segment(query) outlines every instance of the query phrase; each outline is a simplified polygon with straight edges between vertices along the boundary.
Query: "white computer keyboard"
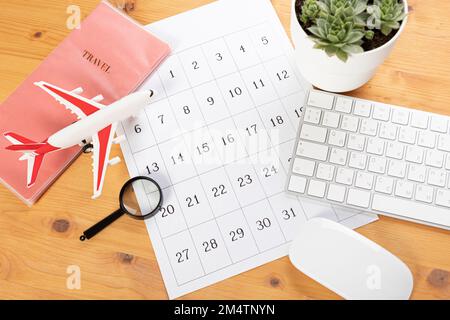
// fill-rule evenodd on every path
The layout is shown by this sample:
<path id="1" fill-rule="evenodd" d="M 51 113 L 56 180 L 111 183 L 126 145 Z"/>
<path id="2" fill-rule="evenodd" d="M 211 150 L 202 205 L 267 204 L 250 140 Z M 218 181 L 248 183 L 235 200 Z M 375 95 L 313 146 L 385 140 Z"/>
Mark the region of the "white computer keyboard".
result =
<path id="1" fill-rule="evenodd" d="M 289 191 L 314 199 L 330 202 L 352 208 L 365 210 L 450 229 L 450 117 L 349 97 L 311 90 L 306 100 L 291 163 L 291 170 L 287 185 Z"/>

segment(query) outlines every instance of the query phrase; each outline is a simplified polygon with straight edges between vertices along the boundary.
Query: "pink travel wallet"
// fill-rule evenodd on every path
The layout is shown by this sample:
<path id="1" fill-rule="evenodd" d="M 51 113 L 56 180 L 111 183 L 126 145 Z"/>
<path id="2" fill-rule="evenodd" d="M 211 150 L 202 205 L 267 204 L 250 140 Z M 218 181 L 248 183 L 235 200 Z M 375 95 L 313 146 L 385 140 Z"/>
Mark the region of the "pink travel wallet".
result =
<path id="1" fill-rule="evenodd" d="M 77 120 L 73 114 L 48 94 L 32 83 L 39 81 L 45 81 L 67 90 L 72 90 L 79 87 L 84 89 L 82 95 L 90 99 L 99 94 L 104 96 L 103 104 L 109 104 L 135 90 L 141 83 L 160 63 L 170 52 L 168 45 L 161 41 L 144 29 L 136 22 L 106 2 L 101 2 L 81 24 L 80 29 L 75 29 L 0 106 L 0 181 L 26 203 L 31 206 L 74 159 L 81 152 L 78 146 L 48 154 L 43 160 L 36 183 L 29 188 L 27 186 L 27 161 L 19 161 L 21 154 L 4 148 L 11 143 L 3 137 L 3 133 L 11 131 L 34 141 L 42 141 L 54 133 Z M 85 174 L 91 174 L 90 170 Z"/>

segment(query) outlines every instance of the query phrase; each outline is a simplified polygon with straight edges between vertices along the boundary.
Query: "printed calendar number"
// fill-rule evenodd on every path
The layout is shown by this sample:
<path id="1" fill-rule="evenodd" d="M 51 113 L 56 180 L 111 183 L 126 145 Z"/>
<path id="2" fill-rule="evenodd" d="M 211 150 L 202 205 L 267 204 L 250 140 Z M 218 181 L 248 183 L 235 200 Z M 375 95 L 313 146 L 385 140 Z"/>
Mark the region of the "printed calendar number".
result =
<path id="1" fill-rule="evenodd" d="M 256 90 L 260 89 L 261 88 L 265 87 L 265 85 L 262 79 L 260 79 L 256 81 L 253 81 L 253 84 Z"/>
<path id="2" fill-rule="evenodd" d="M 227 192 L 225 186 L 226 185 L 221 184 L 216 187 L 214 187 L 210 190 L 213 192 L 213 196 L 216 198 L 221 196 L 227 194 Z"/>
<path id="3" fill-rule="evenodd" d="M 170 204 L 166 206 L 162 206 L 159 211 L 161 212 L 161 217 L 163 218 L 167 217 L 172 214 L 174 214 L 175 210 L 175 209 L 173 205 Z"/>
<path id="4" fill-rule="evenodd" d="M 147 165 L 146 168 L 147 174 L 150 175 L 155 172 L 158 172 L 160 169 L 157 162 L 153 162 L 151 165 Z"/>
<path id="5" fill-rule="evenodd" d="M 239 87 L 235 87 L 234 89 L 230 89 L 229 91 L 231 98 L 234 98 L 241 95 L 242 93 L 242 89 Z"/>
<path id="6" fill-rule="evenodd" d="M 231 264 L 231 261 L 218 226 L 216 221 L 209 221 L 199 225 L 191 229 L 192 237 L 198 251 L 199 256 L 206 273 L 209 273 Z"/>
<path id="7" fill-rule="evenodd" d="M 206 100 L 210 106 L 213 106 L 215 103 L 215 101 L 213 97 L 208 97 Z"/>
<path id="8" fill-rule="evenodd" d="M 193 207 L 200 204 L 200 200 L 199 202 L 197 195 L 193 195 L 192 197 L 188 197 L 185 199 L 187 204 L 187 207 Z"/>
<path id="9" fill-rule="evenodd" d="M 287 70 L 282 70 L 281 72 L 277 72 L 276 75 L 278 80 L 281 81 L 286 80 L 284 79 L 289 79 L 290 77 L 290 75 L 289 75 Z"/>
<path id="10" fill-rule="evenodd" d="M 263 230 L 270 227 L 272 224 L 269 218 L 265 217 L 265 218 L 256 221 L 257 229 L 258 230 L 262 231 Z"/>
<path id="11" fill-rule="evenodd" d="M 230 238 L 231 236 L 231 241 L 238 241 L 238 240 L 243 238 L 245 234 L 243 229 L 242 228 L 238 228 L 235 230 L 233 230 L 229 232 Z"/>
<path id="12" fill-rule="evenodd" d="M 137 133 L 141 133 L 142 131 L 142 129 L 140 125 L 138 124 L 137 123 L 134 127 L 134 131 Z"/>
<path id="13" fill-rule="evenodd" d="M 177 262 L 180 263 L 187 262 L 185 261 L 189 260 L 189 249 L 187 248 L 176 253 Z"/>
<path id="14" fill-rule="evenodd" d="M 282 125 L 284 122 L 284 118 L 283 120 L 282 116 L 279 115 L 274 118 L 271 118 L 270 121 L 272 125 L 272 127 L 277 127 L 275 126 Z"/>
<path id="15" fill-rule="evenodd" d="M 199 146 L 196 147 L 196 149 L 199 155 L 201 155 L 210 151 L 211 150 L 207 142 L 203 143 Z"/>
<path id="16" fill-rule="evenodd" d="M 204 252 L 209 252 L 213 250 L 218 248 L 217 240 L 213 238 L 208 241 L 204 241 L 202 244 L 203 248 L 204 248 Z"/>
<path id="17" fill-rule="evenodd" d="M 171 157 L 171 158 L 173 165 L 180 164 L 178 163 L 184 162 L 184 157 L 182 153 L 178 153 L 178 155 L 172 156 Z"/>
<path id="18" fill-rule="evenodd" d="M 218 61 L 222 61 L 223 59 L 223 58 L 222 54 L 219 52 L 215 54 L 216 60 Z"/>
<path id="19" fill-rule="evenodd" d="M 261 39 L 261 41 L 263 45 L 267 45 L 269 42 L 269 41 L 266 36 L 262 36 Z"/>
<path id="20" fill-rule="evenodd" d="M 296 214 L 293 208 L 291 206 L 291 208 L 283 210 L 282 211 L 282 216 L 284 220 L 289 220 L 296 217 Z"/>
<path id="21" fill-rule="evenodd" d="M 278 172 L 277 168 L 273 165 L 269 167 L 264 167 L 263 169 L 263 173 L 265 178 L 268 178 L 278 173 Z"/>
<path id="22" fill-rule="evenodd" d="M 239 182 L 239 185 L 241 188 L 251 184 L 253 181 L 250 175 L 247 174 L 242 177 L 238 177 L 237 181 Z"/>
<path id="23" fill-rule="evenodd" d="M 255 134 L 257 134 L 257 125 L 255 124 L 254 124 L 250 125 L 251 126 L 245 128 L 245 130 L 249 136 L 251 136 Z"/>
<path id="24" fill-rule="evenodd" d="M 235 142 L 235 139 L 231 133 L 226 136 L 221 138 L 224 145 L 224 146 L 228 146 L 227 145 Z"/>
<path id="25" fill-rule="evenodd" d="M 303 113 L 304 107 L 298 107 L 300 108 L 296 108 L 295 107 L 294 112 L 297 118 L 300 118 L 302 113 Z"/>

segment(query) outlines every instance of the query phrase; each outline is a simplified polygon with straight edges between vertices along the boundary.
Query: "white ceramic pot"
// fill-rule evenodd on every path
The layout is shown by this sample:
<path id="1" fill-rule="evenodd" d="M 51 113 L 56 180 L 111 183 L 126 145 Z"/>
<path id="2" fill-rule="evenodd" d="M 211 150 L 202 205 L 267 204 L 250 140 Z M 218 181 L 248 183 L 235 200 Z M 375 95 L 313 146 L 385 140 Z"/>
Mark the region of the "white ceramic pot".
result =
<path id="1" fill-rule="evenodd" d="M 391 40 L 380 47 L 366 52 L 350 55 L 346 63 L 340 60 L 335 56 L 330 57 L 322 50 L 313 48 L 314 42 L 310 40 L 298 21 L 296 16 L 295 7 L 296 0 L 292 0 L 291 13 L 291 35 L 295 50 L 295 59 L 298 67 L 305 79 L 315 86 L 323 90 L 334 92 L 342 92 L 354 90 L 367 82 L 374 74 L 378 66 L 387 58 L 404 28 L 407 21 L 407 17 L 403 20 L 399 30 Z M 405 4 L 405 11 L 408 12 L 407 0 L 403 0 Z"/>

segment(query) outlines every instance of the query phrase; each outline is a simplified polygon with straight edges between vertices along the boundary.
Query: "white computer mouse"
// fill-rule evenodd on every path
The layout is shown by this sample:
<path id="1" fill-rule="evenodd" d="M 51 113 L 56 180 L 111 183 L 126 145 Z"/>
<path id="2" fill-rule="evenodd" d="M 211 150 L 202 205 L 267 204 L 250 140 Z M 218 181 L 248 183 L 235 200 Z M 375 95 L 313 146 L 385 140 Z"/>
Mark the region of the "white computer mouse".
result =
<path id="1" fill-rule="evenodd" d="M 324 218 L 314 218 L 301 225 L 298 231 L 298 235 L 293 241 L 289 250 L 289 257 L 294 266 L 305 274 L 346 299 L 409 299 L 413 286 L 413 277 L 408 267 L 398 258 L 377 244 L 354 231 L 340 224 Z"/>

